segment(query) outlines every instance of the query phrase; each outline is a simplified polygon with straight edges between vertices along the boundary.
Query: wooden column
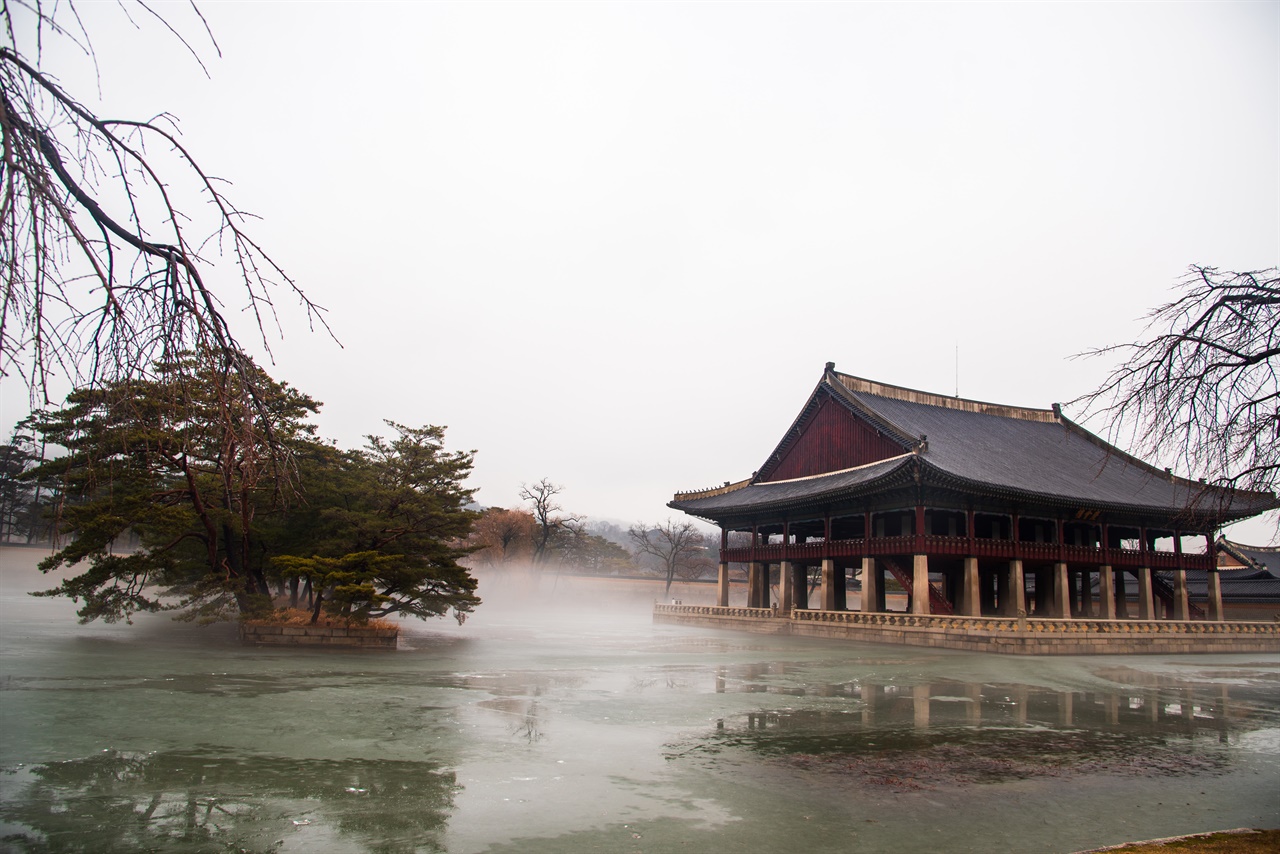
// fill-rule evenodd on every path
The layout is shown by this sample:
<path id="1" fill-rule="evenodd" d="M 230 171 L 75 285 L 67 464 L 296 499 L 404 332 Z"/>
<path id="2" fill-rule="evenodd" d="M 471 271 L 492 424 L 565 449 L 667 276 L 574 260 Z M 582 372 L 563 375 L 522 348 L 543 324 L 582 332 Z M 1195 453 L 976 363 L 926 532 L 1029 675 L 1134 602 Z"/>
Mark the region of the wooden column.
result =
<path id="1" fill-rule="evenodd" d="M 1189 605 L 1189 594 L 1187 584 L 1187 577 L 1185 568 L 1174 571 L 1174 612 L 1173 619 L 1177 621 L 1186 621 L 1191 619 Z"/>
<path id="2" fill-rule="evenodd" d="M 1215 569 L 1210 569 L 1207 574 L 1208 597 L 1207 618 L 1211 621 L 1223 621 L 1225 617 L 1224 613 L 1219 572 Z"/>
<path id="3" fill-rule="evenodd" d="M 880 573 L 874 558 L 870 557 L 862 557 L 861 587 L 861 611 L 868 613 L 880 612 L 883 608 L 883 597 Z"/>
<path id="4" fill-rule="evenodd" d="M 780 563 L 779 582 L 779 609 L 783 614 L 790 613 L 794 606 L 794 581 L 793 566 L 791 562 L 785 560 Z"/>
<path id="5" fill-rule="evenodd" d="M 1116 620 L 1117 616 L 1114 579 L 1115 573 L 1110 565 L 1102 565 L 1099 569 L 1099 618 L 1105 620 Z"/>
<path id="6" fill-rule="evenodd" d="M 915 554 L 913 558 L 912 583 L 912 614 L 930 614 L 930 603 L 928 569 L 928 556 L 924 554 Z M 917 509 L 922 513 L 922 508 Z"/>
<path id="7" fill-rule="evenodd" d="M 981 616 L 981 595 L 978 562 L 977 557 L 969 556 L 964 559 L 964 564 L 961 588 L 962 612 L 963 616 L 977 617 Z"/>
<path id="8" fill-rule="evenodd" d="M 1068 566 L 1065 562 L 1059 562 L 1054 565 L 1053 574 L 1053 615 L 1059 619 L 1072 619 L 1069 585 Z"/>
<path id="9" fill-rule="evenodd" d="M 1155 610 L 1151 576 L 1152 572 L 1150 568 L 1144 567 L 1139 569 L 1137 574 L 1138 596 L 1138 620 L 1153 620 L 1159 618 Z"/>

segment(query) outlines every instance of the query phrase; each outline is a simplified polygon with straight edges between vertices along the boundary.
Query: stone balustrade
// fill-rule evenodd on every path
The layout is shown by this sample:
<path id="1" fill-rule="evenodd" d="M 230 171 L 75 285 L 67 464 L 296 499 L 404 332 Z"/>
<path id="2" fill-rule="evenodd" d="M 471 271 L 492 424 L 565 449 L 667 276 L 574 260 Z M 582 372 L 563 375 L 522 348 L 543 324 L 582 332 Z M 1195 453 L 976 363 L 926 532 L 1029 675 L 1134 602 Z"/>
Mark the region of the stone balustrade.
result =
<path id="1" fill-rule="evenodd" d="M 898 612 L 874 613 L 793 609 L 789 614 L 773 609 L 684 605 L 654 605 L 654 621 L 874 642 L 1020 654 L 1280 653 L 1280 622 L 1060 619 L 923 615 Z"/>

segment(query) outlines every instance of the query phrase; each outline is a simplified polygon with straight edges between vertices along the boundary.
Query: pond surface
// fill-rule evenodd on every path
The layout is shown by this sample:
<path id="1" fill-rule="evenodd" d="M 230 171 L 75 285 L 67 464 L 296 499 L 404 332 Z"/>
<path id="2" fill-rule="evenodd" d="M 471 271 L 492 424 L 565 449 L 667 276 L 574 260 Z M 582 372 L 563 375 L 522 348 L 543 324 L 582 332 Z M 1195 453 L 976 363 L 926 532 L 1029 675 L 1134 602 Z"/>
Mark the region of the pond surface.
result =
<path id="1" fill-rule="evenodd" d="M 1280 656 L 1015 658 L 736 633 L 651 624 L 652 587 L 618 595 L 618 585 L 564 578 L 488 581 L 480 589 L 487 602 L 466 624 L 404 622 L 397 653 L 258 649 L 239 646 L 232 626 L 195 627 L 152 615 L 132 625 L 76 625 L 69 602 L 29 598 L 38 551 L 2 549 L 0 571 L 0 850 L 20 852 L 676 852 L 1067 852 L 1131 840 L 1243 826 L 1280 827 Z"/>

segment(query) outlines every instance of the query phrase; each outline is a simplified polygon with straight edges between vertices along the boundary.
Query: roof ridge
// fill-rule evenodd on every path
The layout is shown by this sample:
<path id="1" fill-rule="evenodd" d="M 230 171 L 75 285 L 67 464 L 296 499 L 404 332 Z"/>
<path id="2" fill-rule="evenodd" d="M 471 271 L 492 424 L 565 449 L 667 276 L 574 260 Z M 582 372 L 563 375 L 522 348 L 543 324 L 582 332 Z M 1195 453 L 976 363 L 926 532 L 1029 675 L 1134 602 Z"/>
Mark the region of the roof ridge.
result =
<path id="1" fill-rule="evenodd" d="M 968 399 L 893 385 L 839 372 L 831 368 L 830 372 L 844 389 L 850 392 L 866 393 L 897 400 L 952 409 L 1015 419 L 1051 423 L 1058 419 L 1054 410 L 1015 406 Z"/>
<path id="2" fill-rule="evenodd" d="M 691 500 L 701 498 L 713 497 L 731 492 L 746 487 L 752 483 L 752 479 L 748 478 L 734 483 L 725 482 L 722 486 L 699 490 L 693 490 L 685 492 L 676 492 L 674 500 Z"/>

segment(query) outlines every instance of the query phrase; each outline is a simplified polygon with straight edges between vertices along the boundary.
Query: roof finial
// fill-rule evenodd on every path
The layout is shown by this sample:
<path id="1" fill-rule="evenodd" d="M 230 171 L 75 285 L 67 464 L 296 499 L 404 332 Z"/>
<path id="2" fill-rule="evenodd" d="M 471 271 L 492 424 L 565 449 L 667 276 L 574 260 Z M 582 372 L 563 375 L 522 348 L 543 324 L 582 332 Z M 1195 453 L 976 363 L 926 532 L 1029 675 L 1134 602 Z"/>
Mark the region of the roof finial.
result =
<path id="1" fill-rule="evenodd" d="M 835 361 L 827 361 L 825 367 L 826 372 L 835 372 Z"/>

